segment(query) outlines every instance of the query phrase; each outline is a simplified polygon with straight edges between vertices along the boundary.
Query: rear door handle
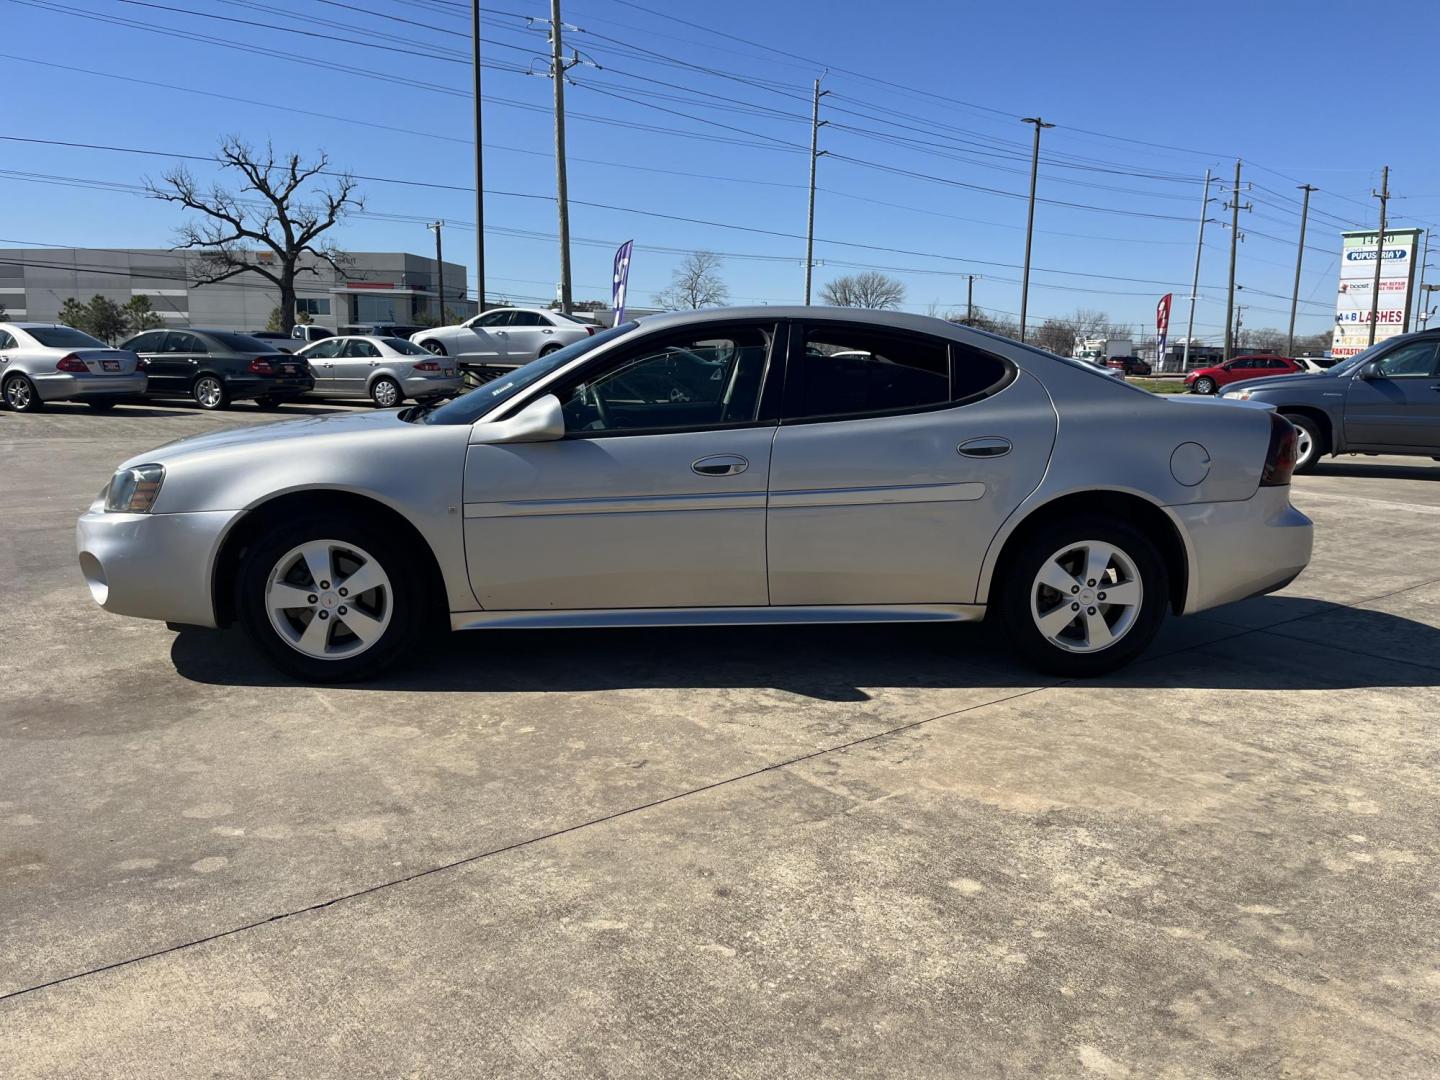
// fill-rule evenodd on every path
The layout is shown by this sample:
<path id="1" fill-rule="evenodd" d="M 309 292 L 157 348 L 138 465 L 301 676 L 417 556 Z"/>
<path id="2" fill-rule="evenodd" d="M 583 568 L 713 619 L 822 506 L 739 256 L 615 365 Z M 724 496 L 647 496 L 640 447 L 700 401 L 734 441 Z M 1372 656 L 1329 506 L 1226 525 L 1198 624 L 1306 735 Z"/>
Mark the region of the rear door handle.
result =
<path id="1" fill-rule="evenodd" d="M 1012 444 L 1009 440 L 1002 437 L 981 437 L 966 441 L 957 447 L 957 452 L 963 456 L 978 458 L 984 458 L 1004 456 L 1012 450 Z"/>
<path id="2" fill-rule="evenodd" d="M 704 476 L 724 476 L 741 474 L 748 469 L 748 460 L 738 455 L 725 454 L 703 457 L 691 463 L 691 469 L 694 473 Z"/>

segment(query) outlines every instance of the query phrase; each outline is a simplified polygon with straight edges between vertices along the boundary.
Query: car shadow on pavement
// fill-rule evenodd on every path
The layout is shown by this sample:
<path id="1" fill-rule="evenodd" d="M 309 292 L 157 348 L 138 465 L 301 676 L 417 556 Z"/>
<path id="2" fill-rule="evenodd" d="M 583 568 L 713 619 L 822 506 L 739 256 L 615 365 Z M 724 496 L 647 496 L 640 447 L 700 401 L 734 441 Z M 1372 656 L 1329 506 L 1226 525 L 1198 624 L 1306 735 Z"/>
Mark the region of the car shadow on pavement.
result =
<path id="1" fill-rule="evenodd" d="M 1362 458 L 1341 460 L 1328 459 L 1317 463 L 1313 471 L 1314 476 L 1363 477 L 1375 479 L 1424 480 L 1440 481 L 1440 464 L 1424 458 L 1417 457 L 1413 466 L 1398 466 L 1388 463 L 1369 463 Z"/>
<path id="2" fill-rule="evenodd" d="M 1058 683 L 1020 664 L 993 627 L 974 624 L 857 625 L 853 626 L 477 631 L 445 635 L 421 648 L 421 656 L 378 679 L 353 685 L 373 691 L 527 693 L 582 692 L 629 689 L 776 689 L 831 702 L 867 702 L 875 689 L 1017 688 Z M 1440 686 L 1440 630 L 1397 615 L 1300 598 L 1267 597 L 1249 602 L 1246 621 L 1257 629 L 1199 618 L 1171 621 L 1168 632 L 1135 663 L 1090 685 L 1113 687 L 1277 690 Z M 292 686 L 300 683 L 269 666 L 237 627 L 222 631 L 184 630 L 175 638 L 170 655 L 179 675 L 198 683 L 241 686 Z"/>
<path id="3" fill-rule="evenodd" d="M 140 418 L 155 419 L 169 418 L 178 419 L 205 417 L 220 420 L 233 413 L 245 415 L 263 414 L 277 419 L 315 415 L 332 415 L 346 410 L 352 402 L 307 401 L 302 404 L 286 404 L 278 408 L 264 409 L 250 401 L 237 401 L 229 409 L 208 411 L 189 401 L 182 399 L 159 399 L 154 401 L 134 402 L 119 402 L 111 409 L 99 414 L 82 402 L 46 402 L 43 414 L 60 415 L 92 415 L 112 419 Z"/>

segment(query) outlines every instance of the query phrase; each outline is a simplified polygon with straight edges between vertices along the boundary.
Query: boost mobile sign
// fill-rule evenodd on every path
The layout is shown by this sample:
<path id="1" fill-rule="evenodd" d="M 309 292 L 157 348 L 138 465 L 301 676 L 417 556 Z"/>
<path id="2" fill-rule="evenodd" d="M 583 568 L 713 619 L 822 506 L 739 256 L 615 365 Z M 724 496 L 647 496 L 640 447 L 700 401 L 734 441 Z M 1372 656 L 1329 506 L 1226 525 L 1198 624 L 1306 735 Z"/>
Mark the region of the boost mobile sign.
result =
<path id="1" fill-rule="evenodd" d="M 1376 230 L 1344 232 L 1332 354 L 1338 358 L 1351 356 L 1368 347 L 1377 258 L 1381 259 L 1378 308 L 1375 314 L 1375 340 L 1379 341 L 1404 331 L 1408 319 L 1420 229 L 1386 230 L 1383 251 L 1378 243 Z"/>

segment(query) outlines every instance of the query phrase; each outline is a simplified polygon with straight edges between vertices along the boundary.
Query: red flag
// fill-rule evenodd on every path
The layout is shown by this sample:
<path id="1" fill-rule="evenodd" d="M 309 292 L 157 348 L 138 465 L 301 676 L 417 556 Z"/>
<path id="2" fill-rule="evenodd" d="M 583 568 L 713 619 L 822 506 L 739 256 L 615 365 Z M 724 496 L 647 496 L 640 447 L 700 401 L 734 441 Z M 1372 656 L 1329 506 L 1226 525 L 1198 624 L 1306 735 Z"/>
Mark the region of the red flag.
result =
<path id="1" fill-rule="evenodd" d="M 1166 293 L 1157 304 L 1156 315 L 1156 327 L 1157 341 L 1156 360 L 1157 364 L 1163 362 L 1168 332 L 1168 328 L 1173 294 Z"/>

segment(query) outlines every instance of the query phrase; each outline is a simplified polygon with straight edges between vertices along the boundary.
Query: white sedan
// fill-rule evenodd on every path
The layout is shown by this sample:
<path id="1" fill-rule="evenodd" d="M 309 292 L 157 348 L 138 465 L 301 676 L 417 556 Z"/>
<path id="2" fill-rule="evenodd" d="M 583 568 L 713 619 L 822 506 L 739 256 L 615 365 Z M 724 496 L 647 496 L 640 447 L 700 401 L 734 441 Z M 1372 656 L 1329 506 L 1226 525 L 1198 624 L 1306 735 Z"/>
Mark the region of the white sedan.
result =
<path id="1" fill-rule="evenodd" d="M 438 355 L 452 357 L 462 366 L 516 368 L 596 333 L 599 327 L 560 313 L 541 309 L 499 308 L 484 312 L 459 325 L 429 328 L 411 335 L 411 341 Z"/>
<path id="2" fill-rule="evenodd" d="M 80 400 L 99 412 L 113 407 L 122 397 L 144 394 L 148 379 L 136 352 L 112 347 L 76 329 L 59 324 L 0 322 L 0 391 L 7 406 L 20 413 L 40 410 L 47 401 Z"/>
<path id="3" fill-rule="evenodd" d="M 308 361 L 315 381 L 313 392 L 318 397 L 368 398 L 381 408 L 393 408 L 408 399 L 420 401 L 452 395 L 461 388 L 461 379 L 453 361 L 435 355 L 405 339 L 370 335 L 331 336 L 314 342 L 300 350 L 297 355 Z"/>

